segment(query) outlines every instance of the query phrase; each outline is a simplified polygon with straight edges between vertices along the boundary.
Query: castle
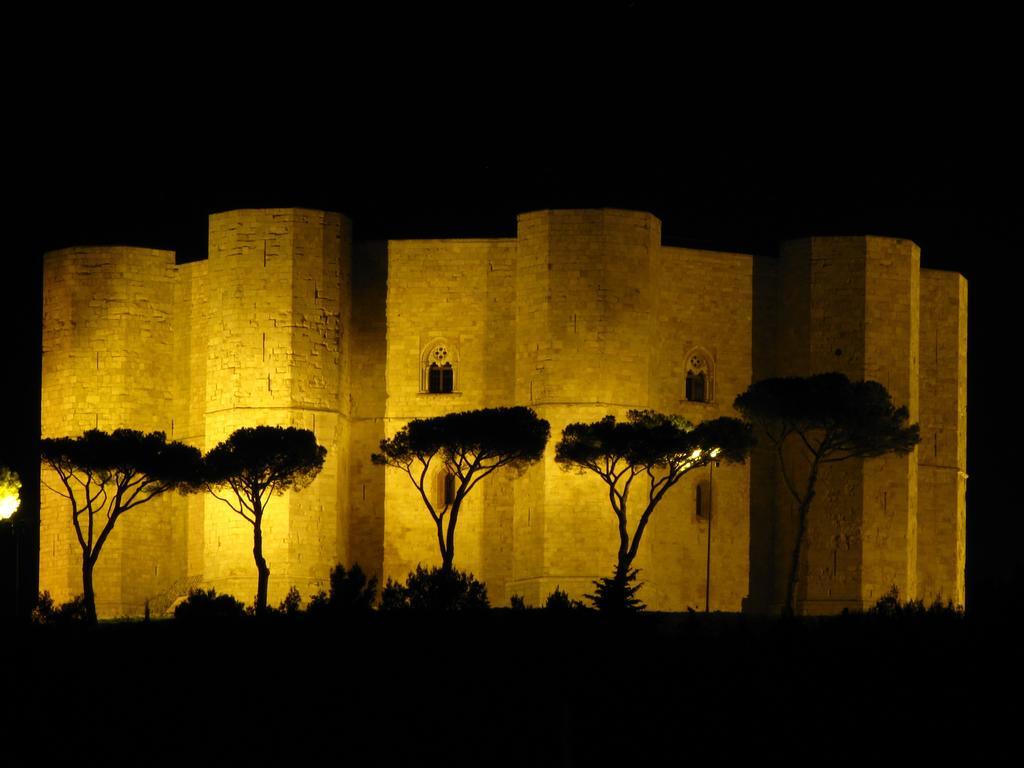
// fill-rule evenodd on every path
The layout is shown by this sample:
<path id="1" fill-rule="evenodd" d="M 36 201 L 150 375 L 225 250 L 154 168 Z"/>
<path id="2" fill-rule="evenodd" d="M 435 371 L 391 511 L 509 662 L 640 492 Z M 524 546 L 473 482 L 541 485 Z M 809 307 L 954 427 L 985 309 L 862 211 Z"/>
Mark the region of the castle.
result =
<path id="1" fill-rule="evenodd" d="M 401 578 L 417 565 L 439 562 L 434 527 L 408 477 L 372 464 L 369 455 L 411 418 L 485 407 L 527 404 L 552 425 L 546 457 L 519 476 L 494 474 L 467 498 L 459 521 L 457 566 L 486 581 L 493 605 L 506 605 L 514 593 L 536 606 L 558 585 L 575 598 L 592 589 L 592 579 L 611 573 L 618 538 L 604 487 L 597 478 L 566 472 L 553 462 L 554 444 L 566 424 L 644 408 L 683 415 L 693 422 L 733 414 L 733 399 L 760 378 L 833 371 L 880 381 L 921 426 L 922 442 L 912 454 L 831 464 L 820 479 L 796 600 L 799 611 L 818 614 L 871 605 L 894 584 L 903 596 L 964 602 L 966 423 L 966 282 L 957 274 L 919 268 L 919 247 L 907 240 L 867 237 L 825 237 L 786 242 L 779 259 L 663 246 L 660 220 L 648 213 L 617 210 L 546 210 L 521 214 L 515 238 L 408 240 L 353 245 L 349 220 L 336 213 L 300 209 L 234 210 L 210 216 L 208 259 L 176 265 L 174 252 L 130 247 L 67 248 L 44 258 L 42 434 L 46 437 L 125 427 L 154 430 L 207 451 L 240 426 L 267 424 L 309 428 L 329 451 L 323 471 L 307 490 L 273 498 L 263 526 L 273 604 L 294 584 L 306 598 L 324 585 L 334 563 L 356 564 L 383 577 Z M 774 611 L 781 602 L 796 518 L 769 451 L 761 447 L 746 464 L 704 468 L 685 477 L 653 515 L 637 559 L 646 604 L 656 610 L 704 609 L 707 593 L 711 610 Z M 121 518 L 96 567 L 95 586 L 100 617 L 164 611 L 191 586 L 212 587 L 251 602 L 256 586 L 251 527 L 209 495 L 165 495 Z M 40 588 L 63 600 L 81 591 L 81 555 L 64 499 L 42 488 Z"/>

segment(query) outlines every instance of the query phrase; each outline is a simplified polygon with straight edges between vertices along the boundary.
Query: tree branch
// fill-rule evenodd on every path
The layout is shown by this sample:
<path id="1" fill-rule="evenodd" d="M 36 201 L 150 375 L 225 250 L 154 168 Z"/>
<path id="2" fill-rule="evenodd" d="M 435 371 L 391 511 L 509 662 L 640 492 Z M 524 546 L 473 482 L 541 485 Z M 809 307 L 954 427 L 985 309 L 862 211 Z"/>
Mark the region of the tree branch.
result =
<path id="1" fill-rule="evenodd" d="M 788 473 L 784 456 L 783 444 L 777 444 L 777 450 L 780 466 L 780 472 L 790 493 L 798 504 L 802 504 L 803 500 L 797 490 Z"/>
<path id="2" fill-rule="evenodd" d="M 237 508 L 231 504 L 229 500 L 217 494 L 212 487 L 208 487 L 207 490 L 213 497 L 223 502 L 234 512 L 242 517 L 255 527 L 255 520 L 244 513 L 241 506 Z"/>
<path id="3" fill-rule="evenodd" d="M 158 485 L 154 489 L 142 498 L 137 500 L 133 500 L 138 496 L 138 492 L 132 496 L 133 501 L 127 504 L 123 504 L 119 510 L 118 515 L 122 514 L 132 508 L 139 505 L 147 502 L 156 496 L 163 494 L 168 490 L 168 487 L 164 485 Z"/>
<path id="4" fill-rule="evenodd" d="M 425 490 L 426 481 L 426 477 L 432 456 L 424 462 L 421 456 L 416 456 L 421 463 L 422 467 L 418 483 L 409 468 L 407 472 L 412 480 L 426 506 L 429 513 L 436 524 L 439 526 L 446 510 L 443 510 L 439 517 Z"/>

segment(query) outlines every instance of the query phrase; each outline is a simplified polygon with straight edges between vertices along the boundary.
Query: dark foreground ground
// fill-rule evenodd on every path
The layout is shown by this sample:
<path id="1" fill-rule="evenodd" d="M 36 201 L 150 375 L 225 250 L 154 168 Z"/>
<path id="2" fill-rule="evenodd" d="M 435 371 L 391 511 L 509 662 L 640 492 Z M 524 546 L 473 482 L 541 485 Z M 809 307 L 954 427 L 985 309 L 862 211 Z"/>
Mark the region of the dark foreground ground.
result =
<path id="1" fill-rule="evenodd" d="M 596 614 L 554 615 L 544 611 L 492 611 L 482 616 L 425 617 L 376 614 L 359 624 L 315 624 L 299 620 L 211 627 L 165 622 L 102 625 L 91 633 L 72 628 L 34 627 L 6 633 L 2 640 L 1 764 L 12 766 L 48 761 L 144 765 L 503 765 L 544 766 L 716 764 L 738 757 L 806 764 L 844 763 L 852 759 L 930 758 L 1009 759 L 1016 753 L 1022 708 L 1020 641 L 1012 625 L 938 616 L 884 620 L 866 616 L 787 621 L 724 615 L 643 615 L 625 623 L 609 623 Z"/>

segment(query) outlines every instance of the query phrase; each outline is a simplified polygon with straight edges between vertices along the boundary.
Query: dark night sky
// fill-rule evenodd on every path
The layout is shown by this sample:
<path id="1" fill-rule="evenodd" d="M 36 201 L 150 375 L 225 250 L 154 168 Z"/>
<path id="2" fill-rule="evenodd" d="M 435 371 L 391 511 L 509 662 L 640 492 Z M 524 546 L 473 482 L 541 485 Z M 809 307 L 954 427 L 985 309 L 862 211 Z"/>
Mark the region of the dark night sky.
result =
<path id="1" fill-rule="evenodd" d="M 71 48 L 54 75 L 14 85 L 13 140 L 4 159 L 6 300 L 0 309 L 6 334 L 2 460 L 29 473 L 38 427 L 40 260 L 44 250 L 76 244 L 119 243 L 171 248 L 188 260 L 205 255 L 207 214 L 228 208 L 297 205 L 342 211 L 354 221 L 356 239 L 514 234 L 516 212 L 545 207 L 609 206 L 650 210 L 662 219 L 665 242 L 774 255 L 782 239 L 811 234 L 876 234 L 911 238 L 922 247 L 922 266 L 961 271 L 969 280 L 969 600 L 984 600 L 1020 583 L 1018 548 L 1023 527 L 1005 481 L 1019 472 L 1009 447 L 1006 388 L 1018 297 L 1017 264 L 1024 251 L 1021 136 L 1000 62 L 988 56 L 966 65 L 942 46 L 889 29 L 855 43 L 836 39 L 797 51 L 779 37 L 737 56 L 757 35 L 737 32 L 717 48 L 697 40 L 716 31 L 694 27 L 667 29 L 645 3 L 612 3 L 580 26 L 567 19 L 494 33 L 495 17 L 469 19 L 481 34 L 416 35 L 414 18 L 389 29 L 380 18 L 349 26 L 329 48 L 323 31 L 308 45 L 270 46 L 271 33 L 286 36 L 294 29 L 275 20 L 244 45 L 222 45 L 213 57 L 205 34 L 168 52 L 158 40 Z M 363 35 L 371 45 L 353 54 L 349 42 Z M 203 63 L 196 75 L 184 68 L 190 56 Z M 955 34 L 978 37 L 969 23 Z"/>

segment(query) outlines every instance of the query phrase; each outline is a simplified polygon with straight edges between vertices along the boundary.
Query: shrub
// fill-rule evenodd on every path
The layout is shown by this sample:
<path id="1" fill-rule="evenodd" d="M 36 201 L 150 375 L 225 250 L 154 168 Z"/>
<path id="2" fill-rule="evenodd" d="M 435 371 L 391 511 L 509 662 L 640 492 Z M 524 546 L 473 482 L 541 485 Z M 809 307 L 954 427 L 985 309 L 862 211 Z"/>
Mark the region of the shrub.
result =
<path id="1" fill-rule="evenodd" d="M 884 594 L 868 612 L 873 615 L 885 617 L 894 617 L 900 615 L 903 611 L 903 607 L 900 602 L 898 589 L 894 584 L 887 593 Z"/>
<path id="2" fill-rule="evenodd" d="M 319 592 L 311 599 L 307 612 L 312 615 L 320 616 L 331 615 L 350 615 L 365 614 L 371 611 L 376 597 L 377 585 L 376 577 L 367 578 L 359 565 L 355 564 L 348 571 L 341 563 L 332 569 L 330 576 L 330 593 Z"/>
<path id="3" fill-rule="evenodd" d="M 302 599 L 297 587 L 292 586 L 278 607 L 277 611 L 288 616 L 296 616 L 301 610 Z"/>
<path id="4" fill-rule="evenodd" d="M 225 594 L 219 595 L 212 588 L 206 591 L 199 589 L 190 590 L 186 599 L 175 608 L 174 617 L 183 621 L 218 621 L 239 619 L 246 615 L 246 610 L 244 605 L 233 597 Z"/>
<path id="5" fill-rule="evenodd" d="M 306 613 L 311 616 L 315 616 L 320 617 L 325 615 L 329 609 L 329 597 L 327 593 L 321 590 L 311 597 L 307 607 Z"/>
<path id="6" fill-rule="evenodd" d="M 645 609 L 645 604 L 635 595 L 643 583 L 637 581 L 638 569 L 619 571 L 611 578 L 606 577 L 594 582 L 595 588 L 595 593 L 585 595 L 594 605 L 599 610 L 610 613 L 623 613 L 641 611 Z"/>
<path id="7" fill-rule="evenodd" d="M 572 610 L 585 609 L 586 607 L 582 601 L 571 599 L 567 593 L 556 586 L 555 590 L 546 598 L 545 609 L 553 611 L 567 611 Z"/>
<path id="8" fill-rule="evenodd" d="M 513 610 L 525 610 L 526 608 L 525 602 L 523 596 L 516 594 L 510 595 L 510 605 Z"/>
<path id="9" fill-rule="evenodd" d="M 963 609 L 956 607 L 950 597 L 944 605 L 938 595 L 935 600 L 927 611 L 928 615 L 933 616 L 950 616 L 963 617 Z"/>
<path id="10" fill-rule="evenodd" d="M 382 593 L 381 610 L 410 610 L 436 612 L 459 611 L 475 611 L 489 608 L 486 586 L 472 575 L 455 569 L 447 570 L 435 567 L 428 570 L 419 564 L 415 571 L 409 574 L 404 585 L 389 579 Z"/>
<path id="11" fill-rule="evenodd" d="M 55 607 L 53 599 L 47 590 L 38 595 L 36 605 L 32 613 L 32 622 L 38 624 L 64 626 L 77 623 L 84 622 L 86 617 L 86 611 L 83 595 L 77 595 L 69 601 Z"/>
<path id="12" fill-rule="evenodd" d="M 950 600 L 943 604 L 940 597 L 937 597 L 930 607 L 926 608 L 923 601 L 919 599 L 904 602 L 900 601 L 898 588 L 894 585 L 876 603 L 867 613 L 875 616 L 887 618 L 920 617 L 927 615 L 931 617 L 948 616 L 961 616 L 962 612 Z"/>
<path id="13" fill-rule="evenodd" d="M 366 612 L 371 609 L 376 598 L 377 584 L 376 577 L 367 578 L 359 565 L 355 563 L 348 572 L 343 565 L 339 564 L 332 571 L 330 575 L 330 604 L 341 611 Z"/>

